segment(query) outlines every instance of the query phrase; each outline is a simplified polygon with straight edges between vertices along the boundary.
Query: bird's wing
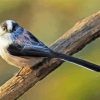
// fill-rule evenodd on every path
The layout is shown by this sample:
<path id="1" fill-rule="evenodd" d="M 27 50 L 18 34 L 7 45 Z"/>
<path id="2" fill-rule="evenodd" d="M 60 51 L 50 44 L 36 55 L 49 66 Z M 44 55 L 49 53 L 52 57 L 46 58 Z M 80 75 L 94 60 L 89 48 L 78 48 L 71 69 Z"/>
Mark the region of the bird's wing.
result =
<path id="1" fill-rule="evenodd" d="M 13 43 L 9 45 L 8 50 L 9 53 L 16 56 L 30 56 L 31 57 L 35 56 L 38 57 L 36 56 L 41 57 L 50 57 L 51 50 L 44 44 L 40 41 L 34 36 L 29 32 L 28 31 L 24 29 L 24 30 L 21 31 L 21 34 L 19 34 L 19 30 L 16 34 L 14 32 L 13 37 Z"/>
<path id="2" fill-rule="evenodd" d="M 48 47 L 44 46 L 40 45 L 42 44 L 34 45 L 27 45 L 29 44 L 25 45 L 20 45 L 16 43 L 9 45 L 8 49 L 7 47 L 9 53 L 15 56 L 22 56 L 35 57 L 51 57 L 51 52 L 52 52 Z"/>

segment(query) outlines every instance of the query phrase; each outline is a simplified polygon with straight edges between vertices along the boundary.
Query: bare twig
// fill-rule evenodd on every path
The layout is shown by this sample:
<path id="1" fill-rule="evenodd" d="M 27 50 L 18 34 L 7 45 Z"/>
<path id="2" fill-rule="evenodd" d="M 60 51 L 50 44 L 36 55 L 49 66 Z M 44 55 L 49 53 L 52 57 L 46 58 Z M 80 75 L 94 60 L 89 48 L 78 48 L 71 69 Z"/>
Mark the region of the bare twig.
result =
<path id="1" fill-rule="evenodd" d="M 36 68 L 33 70 L 27 67 L 22 70 L 18 76 L 14 76 L 4 84 L 0 87 L 0 100 L 12 100 L 16 99 L 26 92 L 27 90 L 33 86 L 39 81 L 45 77 L 51 72 L 61 65 L 64 62 L 58 59 L 46 59 L 40 58 L 37 60 L 37 64 L 35 64 L 32 66 Z M 95 39 L 100 36 L 100 11 L 87 18 L 82 20 L 77 23 L 76 23 L 74 27 L 68 31 L 55 42 L 51 47 L 54 50 L 58 52 L 65 53 L 69 55 L 71 55 L 79 51 L 90 42 L 94 40 Z"/>

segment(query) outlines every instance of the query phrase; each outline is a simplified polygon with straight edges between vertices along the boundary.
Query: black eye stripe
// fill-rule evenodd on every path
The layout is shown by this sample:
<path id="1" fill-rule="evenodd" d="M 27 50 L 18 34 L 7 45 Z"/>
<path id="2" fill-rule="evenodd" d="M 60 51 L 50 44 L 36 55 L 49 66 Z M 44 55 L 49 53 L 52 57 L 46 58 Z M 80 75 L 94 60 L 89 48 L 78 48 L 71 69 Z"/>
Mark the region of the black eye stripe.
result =
<path id="1" fill-rule="evenodd" d="M 12 30 L 13 31 L 15 31 L 17 26 L 17 23 L 12 23 L 12 27 L 13 25 Z"/>

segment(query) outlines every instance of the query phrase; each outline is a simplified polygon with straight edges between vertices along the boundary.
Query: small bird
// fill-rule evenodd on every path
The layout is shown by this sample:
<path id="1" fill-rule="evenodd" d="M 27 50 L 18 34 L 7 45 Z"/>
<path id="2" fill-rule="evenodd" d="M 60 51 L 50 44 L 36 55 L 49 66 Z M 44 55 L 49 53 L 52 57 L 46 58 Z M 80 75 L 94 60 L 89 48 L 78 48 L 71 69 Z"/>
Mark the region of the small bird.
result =
<path id="1" fill-rule="evenodd" d="M 7 20 L 3 22 L 0 25 L 0 54 L 3 59 L 10 64 L 20 68 L 27 67 L 32 67 L 34 62 L 34 57 L 40 57 L 53 58 L 57 58 L 62 60 L 71 62 L 82 66 L 86 68 L 90 69 L 94 71 L 100 72 L 100 66 L 84 60 L 78 58 L 63 54 L 56 52 L 52 50 L 39 40 L 31 33 L 24 28 L 22 27 L 17 23 L 13 20 Z"/>

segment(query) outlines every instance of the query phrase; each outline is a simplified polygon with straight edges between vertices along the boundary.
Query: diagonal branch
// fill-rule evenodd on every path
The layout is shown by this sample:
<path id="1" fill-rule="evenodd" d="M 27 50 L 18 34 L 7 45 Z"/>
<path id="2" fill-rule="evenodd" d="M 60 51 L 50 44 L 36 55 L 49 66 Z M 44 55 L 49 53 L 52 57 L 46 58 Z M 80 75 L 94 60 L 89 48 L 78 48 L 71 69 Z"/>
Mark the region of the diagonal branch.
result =
<path id="1" fill-rule="evenodd" d="M 58 59 L 52 59 L 44 58 L 46 59 L 40 58 L 38 58 L 37 62 L 32 66 L 36 69 L 33 70 L 27 67 L 22 70 L 18 76 L 14 76 L 10 79 L 4 84 L 0 87 L 0 100 L 12 100 L 16 99 L 26 92 L 27 90 L 33 86 L 39 81 L 44 78 L 51 72 L 61 65 L 64 62 Z M 100 11 L 91 16 L 84 19 L 75 24 L 75 26 L 68 31 L 55 42 L 51 47 L 54 50 L 58 52 L 65 53 L 68 55 L 71 55 L 79 51 L 84 47 L 90 42 L 94 40 L 95 39 L 100 36 Z"/>

